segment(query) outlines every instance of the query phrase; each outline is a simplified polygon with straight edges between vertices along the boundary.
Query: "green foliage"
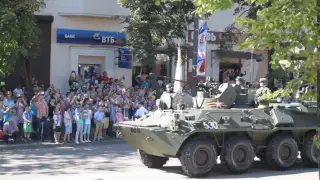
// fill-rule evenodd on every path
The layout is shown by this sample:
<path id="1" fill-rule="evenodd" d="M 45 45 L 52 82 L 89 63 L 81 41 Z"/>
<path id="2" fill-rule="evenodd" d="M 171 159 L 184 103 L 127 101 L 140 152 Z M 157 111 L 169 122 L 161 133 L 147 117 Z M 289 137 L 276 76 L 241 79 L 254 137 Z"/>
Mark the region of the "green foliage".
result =
<path id="1" fill-rule="evenodd" d="M 290 97 L 290 91 L 289 91 L 286 89 L 280 89 L 282 90 L 278 90 L 273 93 L 265 94 L 262 98 L 263 100 L 268 101 L 276 100 L 278 98 L 286 97 Z"/>
<path id="2" fill-rule="evenodd" d="M 36 25 L 34 17 L 34 13 L 40 9 L 45 6 L 44 0 L 1 0 L 0 3 L 0 66 L 0 70 L 3 75 L 7 75 L 11 73 L 15 69 L 15 65 L 20 56 L 28 57 L 30 54 L 30 50 L 38 43 L 37 37 L 38 29 Z"/>
<path id="3" fill-rule="evenodd" d="M 243 31 L 249 35 L 245 42 L 241 43 L 241 48 L 268 49 L 274 49 L 271 63 L 273 68 L 279 67 L 279 60 L 290 60 L 291 66 L 285 71 L 300 75 L 299 80 L 294 80 L 286 84 L 286 89 L 292 91 L 297 90 L 303 81 L 316 85 L 316 74 L 317 70 L 320 70 L 320 57 L 319 53 L 316 49 L 320 35 L 319 27 L 316 23 L 316 18 L 317 14 L 320 10 L 315 0 L 243 0 L 244 2 L 253 6 L 260 6 L 257 10 L 256 17 L 253 18 L 249 17 L 243 18 L 241 17 L 234 20 L 240 26 Z M 196 12 L 202 15 L 204 15 L 209 12 L 213 14 L 218 10 L 228 9 L 232 7 L 235 1 L 236 2 L 240 0 L 193 0 L 197 7 Z M 316 97 L 316 91 L 308 91 L 307 96 L 311 96 Z M 296 61 L 302 58 L 306 59 L 301 63 Z M 298 62 L 300 67 L 296 69 Z M 178 1 L 176 0 L 165 0 L 168 1 Z M 298 52 L 297 49 L 303 49 Z M 304 72 L 303 74 L 299 74 L 299 72 Z"/>
<path id="4" fill-rule="evenodd" d="M 299 75 L 299 72 L 304 72 L 299 79 L 292 80 L 286 84 L 286 91 L 275 92 L 277 93 L 291 91 L 295 91 L 301 86 L 303 81 L 306 81 L 311 84 L 316 84 L 316 73 L 320 68 L 320 64 L 319 53 L 315 51 L 317 44 L 318 31 L 315 24 L 315 20 L 317 9 L 316 2 L 312 0 L 294 1 L 288 0 L 276 1 L 271 1 L 271 6 L 260 10 L 257 13 L 257 19 L 255 20 L 248 18 L 238 18 L 234 21 L 248 31 L 247 32 L 251 35 L 240 45 L 244 48 L 264 49 L 273 48 L 275 51 L 272 56 L 272 68 L 278 68 L 280 60 L 289 60 L 292 65 L 285 70 Z M 266 0 L 253 1 L 255 0 L 246 0 L 249 2 L 261 5 L 270 2 Z M 302 62 L 296 61 L 301 58 L 292 59 L 293 56 L 298 57 L 304 57 L 307 59 Z M 316 97 L 316 91 L 309 91 L 308 96 Z M 299 51 L 298 49 L 305 49 Z M 301 68 L 295 68 L 299 66 Z"/>
<path id="5" fill-rule="evenodd" d="M 130 16 L 125 19 L 123 23 L 129 23 L 125 30 L 128 37 L 128 45 L 132 47 L 137 60 L 144 65 L 154 64 L 155 60 L 155 55 L 161 53 L 165 53 L 171 57 L 177 53 L 177 44 L 176 39 L 185 39 L 187 35 L 187 26 L 191 21 L 190 14 L 194 11 L 195 7 L 191 1 L 187 0 L 182 0 L 178 2 L 174 1 L 165 3 L 157 0 L 118 0 L 119 4 L 123 7 L 130 9 Z M 164 52 L 159 52 L 158 47 L 162 45 L 164 40 L 168 46 L 168 50 Z"/>

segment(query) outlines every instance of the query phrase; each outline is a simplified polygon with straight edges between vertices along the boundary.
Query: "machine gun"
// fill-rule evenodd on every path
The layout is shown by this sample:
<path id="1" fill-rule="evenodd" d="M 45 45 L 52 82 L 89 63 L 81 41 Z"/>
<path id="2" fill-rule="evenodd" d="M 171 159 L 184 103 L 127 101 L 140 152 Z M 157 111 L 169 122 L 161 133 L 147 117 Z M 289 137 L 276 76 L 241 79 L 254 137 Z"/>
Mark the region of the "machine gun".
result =
<path id="1" fill-rule="evenodd" d="M 182 89 L 185 90 L 187 85 L 192 86 L 196 86 L 197 91 L 203 91 L 207 93 L 209 95 L 215 95 L 219 93 L 218 89 L 219 85 L 218 82 L 212 81 L 210 83 L 210 81 L 203 83 L 202 82 L 196 83 L 191 83 L 186 81 L 180 80 L 179 80 L 165 76 L 158 75 L 156 76 L 167 80 L 174 81 L 176 81 L 184 83 Z M 152 75 L 152 73 L 149 74 Z M 209 79 L 208 77 L 207 79 Z"/>
<path id="2" fill-rule="evenodd" d="M 180 80 L 175 79 L 170 77 L 158 75 L 157 74 L 156 77 L 161 78 L 166 80 L 175 81 L 181 82 L 185 84 L 183 85 L 182 89 L 186 89 L 187 84 L 188 85 L 192 85 L 192 84 L 186 81 Z M 154 75 L 156 74 L 151 73 L 148 75 Z"/>

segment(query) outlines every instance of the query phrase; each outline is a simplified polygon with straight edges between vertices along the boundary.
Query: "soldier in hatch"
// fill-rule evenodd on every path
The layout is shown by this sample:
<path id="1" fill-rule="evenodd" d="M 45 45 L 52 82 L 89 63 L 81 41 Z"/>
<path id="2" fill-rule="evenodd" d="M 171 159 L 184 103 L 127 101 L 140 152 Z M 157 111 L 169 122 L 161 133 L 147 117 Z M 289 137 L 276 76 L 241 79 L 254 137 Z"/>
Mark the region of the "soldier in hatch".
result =
<path id="1" fill-rule="evenodd" d="M 237 77 L 236 77 L 235 81 L 236 81 L 234 85 L 233 83 L 233 86 L 235 89 L 237 96 L 235 102 L 236 105 L 240 105 L 247 104 L 248 102 L 248 90 L 245 86 L 245 82 L 243 78 L 239 76 Z"/>
<path id="2" fill-rule="evenodd" d="M 244 81 L 242 77 L 238 76 L 237 78 L 236 76 L 235 82 L 236 83 L 231 85 L 234 87 L 237 94 L 237 95 L 241 93 L 241 89 L 245 88 L 244 87 Z"/>
<path id="3" fill-rule="evenodd" d="M 172 94 L 174 89 L 173 86 L 173 85 L 174 84 L 170 83 L 166 85 L 166 92 Z"/>
<path id="4" fill-rule="evenodd" d="M 236 79 L 236 85 L 239 85 L 242 89 L 244 86 L 245 82 L 243 78 L 239 76 L 237 77 L 236 77 L 235 81 Z"/>
<path id="5" fill-rule="evenodd" d="M 260 78 L 259 83 L 260 83 L 260 87 L 261 88 L 257 89 L 255 96 L 255 101 L 258 106 L 259 104 L 258 108 L 261 107 L 265 107 L 266 105 L 267 104 L 263 102 L 262 99 L 264 95 L 272 93 L 271 92 L 271 91 L 267 86 L 268 81 L 267 78 Z"/>
<path id="6" fill-rule="evenodd" d="M 163 93 L 160 98 L 157 102 L 157 106 L 161 109 L 171 109 L 172 107 L 172 99 L 174 94 L 173 89 L 174 91 L 173 85 L 174 84 L 170 83 L 166 85 L 166 91 L 164 92 Z"/>

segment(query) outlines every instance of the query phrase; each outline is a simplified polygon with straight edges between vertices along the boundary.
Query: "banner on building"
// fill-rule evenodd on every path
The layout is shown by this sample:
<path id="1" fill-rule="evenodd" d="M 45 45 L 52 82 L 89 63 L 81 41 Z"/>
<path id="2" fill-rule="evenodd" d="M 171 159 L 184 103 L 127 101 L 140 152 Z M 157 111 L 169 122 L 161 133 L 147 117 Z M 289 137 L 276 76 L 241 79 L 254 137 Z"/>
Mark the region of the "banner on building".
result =
<path id="1" fill-rule="evenodd" d="M 199 24 L 198 39 L 198 45 L 197 62 L 197 75 L 200 76 L 205 76 L 206 65 L 206 61 L 207 39 L 206 40 L 208 30 L 207 21 L 208 20 L 199 20 Z"/>
<path id="2" fill-rule="evenodd" d="M 118 63 L 118 67 L 121 68 L 132 69 L 132 61 L 133 57 L 132 52 L 130 48 L 119 48 Z"/>
<path id="3" fill-rule="evenodd" d="M 183 81 L 182 83 L 183 78 L 182 61 L 181 49 L 179 45 L 178 50 L 178 56 L 176 68 L 175 73 L 175 80 L 177 81 L 174 81 L 174 92 L 181 92 L 183 89 Z"/>

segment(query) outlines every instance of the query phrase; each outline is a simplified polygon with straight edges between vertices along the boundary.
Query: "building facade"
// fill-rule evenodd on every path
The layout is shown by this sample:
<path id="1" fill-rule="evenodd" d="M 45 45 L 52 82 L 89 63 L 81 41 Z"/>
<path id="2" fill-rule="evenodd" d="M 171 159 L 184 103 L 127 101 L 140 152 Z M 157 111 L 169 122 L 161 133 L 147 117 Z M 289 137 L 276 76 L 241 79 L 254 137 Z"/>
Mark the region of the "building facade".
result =
<path id="1" fill-rule="evenodd" d="M 71 0 L 47 0 L 46 8 L 41 11 L 42 14 L 49 14 L 53 16 L 54 20 L 52 24 L 51 43 L 50 81 L 53 84 L 63 92 L 69 91 L 68 80 L 72 71 L 74 71 L 82 76 L 100 74 L 105 71 L 109 77 L 118 78 L 125 76 L 124 84 L 131 85 L 132 67 L 132 54 L 130 49 L 124 47 L 125 41 L 125 34 L 121 31 L 125 25 L 121 23 L 118 17 L 129 13 L 126 9 L 122 8 L 118 5 L 117 0 L 79 0 L 75 1 Z"/>
<path id="2" fill-rule="evenodd" d="M 235 76 L 242 75 L 246 82 L 254 82 L 258 80 L 262 77 L 265 77 L 268 72 L 268 50 L 246 49 L 240 49 L 238 42 L 242 42 L 246 39 L 244 35 L 234 34 L 233 35 L 225 33 L 226 28 L 233 23 L 235 17 L 234 12 L 235 5 L 233 9 L 221 11 L 217 11 L 215 15 L 208 18 L 207 48 L 206 55 L 206 76 L 209 76 L 221 82 L 225 82 L 234 79 Z M 193 49 L 193 24 L 188 27 L 188 41 L 189 47 L 187 53 L 188 60 L 185 66 L 186 72 L 185 72 L 188 82 L 193 80 L 192 68 L 193 70 L 192 62 L 194 50 Z M 229 42 L 232 38 L 235 42 Z M 228 48 L 223 47 L 228 44 Z"/>
<path id="3" fill-rule="evenodd" d="M 126 85 L 131 85 L 132 81 L 132 65 L 133 58 L 129 49 L 124 47 L 125 39 L 125 34 L 121 31 L 126 25 L 121 23 L 118 17 L 128 15 L 129 11 L 121 7 L 116 0 L 53 0 L 48 0 L 46 8 L 40 12 L 45 15 L 52 15 L 54 18 L 51 31 L 51 50 L 50 73 L 50 83 L 53 84 L 63 92 L 68 91 L 68 80 L 72 70 L 83 76 L 94 73 L 100 74 L 105 71 L 107 72 L 109 77 L 118 78 L 124 75 L 126 77 L 124 81 Z M 235 17 L 231 9 L 226 11 L 219 11 L 213 16 L 209 18 L 208 23 L 209 28 L 207 50 L 206 75 L 224 81 L 226 75 L 239 71 L 244 75 L 245 80 L 252 82 L 260 78 L 265 76 L 268 70 L 268 60 L 267 51 L 239 50 L 238 45 L 233 45 L 231 52 L 220 53 L 219 49 L 219 45 L 223 40 L 222 35 L 226 27 L 232 23 Z M 192 81 L 192 60 L 193 56 L 192 31 L 193 26 L 190 24 L 189 28 L 188 42 L 190 47 L 187 53 L 187 60 L 184 67 L 185 80 Z M 251 58 L 238 57 L 237 51 L 242 51 L 257 55 L 260 55 L 264 57 L 263 61 L 257 62 Z M 166 58 L 160 58 L 156 69 L 158 74 L 166 74 L 164 64 L 168 64 Z M 173 77 L 175 73 L 174 65 L 173 69 L 170 71 Z M 143 70 L 135 70 L 134 73 L 136 74 Z"/>

